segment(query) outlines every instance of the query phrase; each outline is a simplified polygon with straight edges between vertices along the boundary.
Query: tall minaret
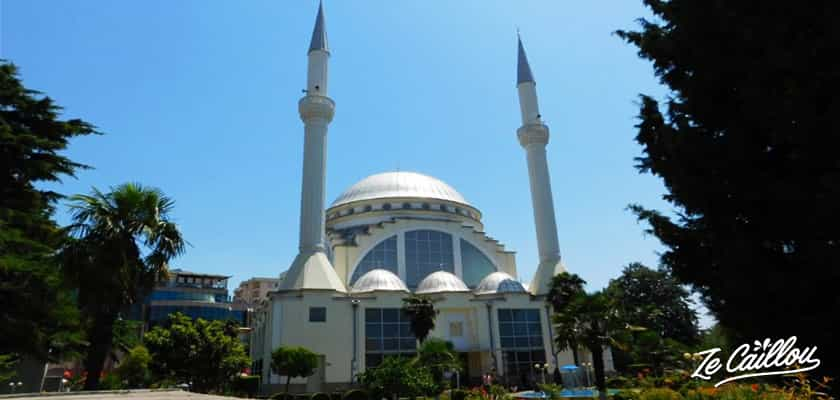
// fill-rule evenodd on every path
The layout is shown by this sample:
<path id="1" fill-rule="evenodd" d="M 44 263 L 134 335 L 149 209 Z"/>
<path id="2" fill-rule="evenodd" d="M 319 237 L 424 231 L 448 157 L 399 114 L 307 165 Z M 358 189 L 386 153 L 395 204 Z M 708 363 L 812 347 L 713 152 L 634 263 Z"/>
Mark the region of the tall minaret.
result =
<path id="1" fill-rule="evenodd" d="M 304 151 L 301 202 L 299 253 L 279 286 L 279 290 L 328 289 L 345 292 L 344 286 L 325 253 L 324 233 L 325 225 L 325 195 L 326 143 L 328 126 L 334 116 L 335 103 L 327 96 L 328 80 L 328 61 L 330 54 L 328 49 L 323 6 L 320 3 L 308 53 L 307 87 L 306 94 L 299 102 L 299 113 L 304 125 Z"/>
<path id="2" fill-rule="evenodd" d="M 552 276 L 565 270 L 561 263 L 551 186 L 546 157 L 546 146 L 549 140 L 549 129 L 542 121 L 537 101 L 536 86 L 521 39 L 518 38 L 517 86 L 521 113 L 522 125 L 517 131 L 518 140 L 526 152 L 539 255 L 539 265 L 530 286 L 530 291 L 538 295 L 547 294 Z"/>

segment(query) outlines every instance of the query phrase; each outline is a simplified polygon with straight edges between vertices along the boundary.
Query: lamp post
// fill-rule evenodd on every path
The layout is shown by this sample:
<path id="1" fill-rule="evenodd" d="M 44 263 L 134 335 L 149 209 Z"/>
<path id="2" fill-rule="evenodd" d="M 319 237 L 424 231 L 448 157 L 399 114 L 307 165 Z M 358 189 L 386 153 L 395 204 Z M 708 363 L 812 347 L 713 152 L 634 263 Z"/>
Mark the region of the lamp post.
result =
<path id="1" fill-rule="evenodd" d="M 587 387 L 591 386 L 590 371 L 592 364 L 591 362 L 585 362 L 581 364 L 584 368 L 586 379 L 587 384 L 586 385 Z"/>
<path id="2" fill-rule="evenodd" d="M 545 375 L 546 372 L 550 366 L 550 364 L 546 363 L 542 364 L 536 363 L 535 365 L 534 363 L 534 368 L 541 372 L 541 376 L 542 384 L 546 384 Z"/>

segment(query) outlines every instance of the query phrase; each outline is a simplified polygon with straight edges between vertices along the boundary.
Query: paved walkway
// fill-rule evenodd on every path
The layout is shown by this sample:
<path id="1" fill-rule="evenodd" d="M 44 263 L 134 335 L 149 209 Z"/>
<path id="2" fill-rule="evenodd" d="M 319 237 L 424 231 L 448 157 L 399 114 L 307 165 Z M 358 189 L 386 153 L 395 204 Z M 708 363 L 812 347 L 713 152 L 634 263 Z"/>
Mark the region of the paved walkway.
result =
<path id="1" fill-rule="evenodd" d="M 18 400 L 27 399 L 34 399 L 43 400 L 47 399 L 60 400 L 133 400 L 137 399 L 166 400 L 180 400 L 184 399 L 197 400 L 227 400 L 234 399 L 230 397 L 193 393 L 180 390 L 164 389 L 162 390 L 141 390 L 119 391 L 83 392 L 53 393 L 34 394 L 36 393 L 5 395 L 0 395 L 0 399 L 14 399 Z"/>

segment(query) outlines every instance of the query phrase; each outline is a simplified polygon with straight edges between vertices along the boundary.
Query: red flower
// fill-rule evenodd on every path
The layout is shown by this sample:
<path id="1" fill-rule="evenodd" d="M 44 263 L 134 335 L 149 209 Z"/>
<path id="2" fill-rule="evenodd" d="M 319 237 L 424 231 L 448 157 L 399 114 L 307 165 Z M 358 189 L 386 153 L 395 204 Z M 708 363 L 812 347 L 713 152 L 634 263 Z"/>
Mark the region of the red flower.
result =
<path id="1" fill-rule="evenodd" d="M 751 387 L 752 391 L 757 392 L 759 388 L 759 385 L 757 384 L 752 384 Z"/>
<path id="2" fill-rule="evenodd" d="M 66 379 L 71 379 L 73 376 L 73 374 L 71 370 L 65 370 L 63 373 L 63 378 Z"/>

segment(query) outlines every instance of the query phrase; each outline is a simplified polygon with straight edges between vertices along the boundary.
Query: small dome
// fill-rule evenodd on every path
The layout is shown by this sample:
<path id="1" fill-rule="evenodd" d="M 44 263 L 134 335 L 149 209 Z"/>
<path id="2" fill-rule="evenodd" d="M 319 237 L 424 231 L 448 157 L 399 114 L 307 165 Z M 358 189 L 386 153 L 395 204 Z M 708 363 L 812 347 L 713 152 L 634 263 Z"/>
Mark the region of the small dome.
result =
<path id="1" fill-rule="evenodd" d="M 364 293 L 376 291 L 398 291 L 409 292 L 403 281 L 396 275 L 390 271 L 383 269 L 373 269 L 358 278 L 352 287 L 351 293 Z"/>
<path id="2" fill-rule="evenodd" d="M 442 200 L 469 205 L 462 195 L 449 185 L 439 179 L 418 173 L 402 171 L 398 172 L 386 172 L 369 176 L 356 183 L 346 190 L 330 206 L 334 207 L 358 201 L 389 198 L 417 198 Z"/>
<path id="3" fill-rule="evenodd" d="M 524 286 L 507 273 L 503 272 L 493 272 L 481 280 L 475 290 L 476 294 L 516 293 L 525 293 L 527 292 Z"/>
<path id="4" fill-rule="evenodd" d="M 419 284 L 415 293 L 420 294 L 427 294 L 449 292 L 469 292 L 470 290 L 462 280 L 452 273 L 445 271 L 437 271 L 425 277 Z"/>

